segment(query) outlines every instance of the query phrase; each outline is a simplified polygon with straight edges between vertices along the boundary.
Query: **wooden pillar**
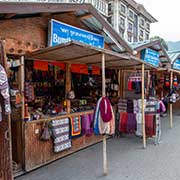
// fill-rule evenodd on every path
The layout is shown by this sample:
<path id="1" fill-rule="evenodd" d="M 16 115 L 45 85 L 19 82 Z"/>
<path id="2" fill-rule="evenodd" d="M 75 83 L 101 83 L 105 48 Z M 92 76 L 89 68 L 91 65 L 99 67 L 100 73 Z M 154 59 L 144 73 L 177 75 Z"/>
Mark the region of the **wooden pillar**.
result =
<path id="1" fill-rule="evenodd" d="M 24 66 L 24 56 L 21 56 L 20 65 L 21 63 L 20 68 L 20 88 L 22 99 L 22 111 L 21 109 L 22 115 L 22 121 L 24 121 L 24 108 L 25 104 L 24 95 L 24 85 L 25 81 Z"/>
<path id="2" fill-rule="evenodd" d="M 104 175 L 107 175 L 108 174 L 107 159 L 107 148 L 106 135 L 104 135 L 103 138 L 103 169 Z M 105 55 L 103 52 L 102 57 L 102 96 L 104 97 L 106 96 L 105 83 Z"/>
<path id="3" fill-rule="evenodd" d="M 172 104 L 170 104 L 170 128 L 173 128 L 173 115 Z M 170 91 L 172 89 L 173 85 L 173 73 L 171 70 L 170 75 Z"/>
<path id="4" fill-rule="evenodd" d="M 146 148 L 146 139 L 145 124 L 145 116 L 144 101 L 144 78 L 145 80 L 144 75 L 144 64 L 142 64 L 142 99 L 141 97 L 142 101 L 142 118 L 143 132 L 143 148 Z"/>
<path id="5" fill-rule="evenodd" d="M 67 97 L 68 92 L 71 91 L 71 80 L 72 82 L 71 75 L 71 64 L 67 63 L 66 66 L 66 89 L 65 92 Z M 70 114 L 71 110 L 71 101 L 66 98 L 66 104 L 67 110 L 67 114 Z"/>
<path id="6" fill-rule="evenodd" d="M 121 82 L 121 72 L 122 71 L 118 70 L 118 82 L 119 86 L 118 93 L 118 97 L 122 96 L 121 95 L 121 90 L 120 86 Z"/>

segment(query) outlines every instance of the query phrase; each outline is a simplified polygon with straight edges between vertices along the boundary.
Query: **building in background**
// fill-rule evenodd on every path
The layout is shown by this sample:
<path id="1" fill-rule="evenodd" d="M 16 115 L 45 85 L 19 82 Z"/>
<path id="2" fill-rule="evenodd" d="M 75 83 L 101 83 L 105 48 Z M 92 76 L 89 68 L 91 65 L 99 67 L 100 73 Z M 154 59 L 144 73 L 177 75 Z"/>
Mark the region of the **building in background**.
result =
<path id="1" fill-rule="evenodd" d="M 108 0 L 108 21 L 115 29 L 124 39 L 131 43 L 140 41 L 149 40 L 150 32 L 150 24 L 158 21 L 145 9 L 143 5 L 137 3 L 133 0 Z"/>
<path id="2" fill-rule="evenodd" d="M 0 0 L 0 2 L 37 2 L 41 3 L 39 2 L 44 3 L 82 3 L 80 4 L 85 3 L 89 3 L 93 5 L 103 16 L 107 17 L 108 15 L 108 4 L 107 0 Z"/>

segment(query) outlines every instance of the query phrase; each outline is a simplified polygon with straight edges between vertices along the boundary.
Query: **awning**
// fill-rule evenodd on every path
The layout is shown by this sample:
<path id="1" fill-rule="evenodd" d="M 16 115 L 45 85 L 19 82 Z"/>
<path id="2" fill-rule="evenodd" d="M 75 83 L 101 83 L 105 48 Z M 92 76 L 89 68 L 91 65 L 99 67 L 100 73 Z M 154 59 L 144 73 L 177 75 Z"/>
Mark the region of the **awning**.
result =
<path id="1" fill-rule="evenodd" d="M 105 59 L 106 67 L 113 68 L 132 67 L 141 65 L 143 63 L 151 67 L 151 66 L 147 64 L 143 61 L 129 54 L 122 53 L 118 53 L 105 49 L 98 48 L 75 41 L 72 41 L 67 43 L 58 45 L 53 47 L 49 47 L 39 50 L 33 52 L 26 55 L 27 60 L 28 59 L 32 59 L 48 61 L 56 61 L 70 63 L 76 63 L 92 65 L 97 65 L 101 66 L 102 53 L 106 54 L 105 55 Z"/>

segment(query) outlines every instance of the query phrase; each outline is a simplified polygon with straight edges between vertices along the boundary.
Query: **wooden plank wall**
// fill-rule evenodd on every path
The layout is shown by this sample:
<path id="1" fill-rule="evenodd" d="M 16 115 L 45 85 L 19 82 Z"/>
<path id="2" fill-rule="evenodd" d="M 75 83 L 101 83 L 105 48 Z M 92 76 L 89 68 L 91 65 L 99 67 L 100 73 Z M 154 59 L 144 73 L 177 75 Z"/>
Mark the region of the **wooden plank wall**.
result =
<path id="1" fill-rule="evenodd" d="M 11 180 L 12 178 L 11 164 L 12 162 L 11 163 L 10 152 L 10 145 L 9 141 L 5 138 L 5 134 L 8 129 L 9 129 L 8 124 L 8 122 L 7 117 L 3 117 L 3 121 L 1 122 L 0 123 L 0 180 Z"/>
<path id="2" fill-rule="evenodd" d="M 84 148 L 94 144 L 98 142 L 102 141 L 102 136 L 97 136 L 93 135 L 89 137 L 87 136 L 83 136 L 72 140 L 72 148 L 59 153 L 54 153 L 53 150 L 53 144 L 52 140 L 45 142 L 40 140 L 40 138 L 42 127 L 43 122 L 38 123 L 34 122 L 35 123 L 26 123 L 25 126 L 25 167 L 26 171 L 30 171 L 36 168 L 41 166 L 58 159 L 77 151 Z"/>

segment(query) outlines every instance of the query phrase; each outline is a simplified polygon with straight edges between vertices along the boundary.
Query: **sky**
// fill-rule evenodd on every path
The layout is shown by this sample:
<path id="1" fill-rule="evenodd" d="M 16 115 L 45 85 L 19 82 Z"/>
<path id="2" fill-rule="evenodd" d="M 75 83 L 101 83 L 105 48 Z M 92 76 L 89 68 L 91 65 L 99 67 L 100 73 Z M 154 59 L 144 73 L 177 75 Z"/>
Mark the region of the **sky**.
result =
<path id="1" fill-rule="evenodd" d="M 137 2 L 143 4 L 147 11 L 154 17 L 159 21 L 151 24 L 151 37 L 155 35 L 157 35 L 163 38 L 167 41 L 180 41 L 180 17 L 179 12 L 180 4 L 180 0 L 138 0 L 134 0 Z"/>

